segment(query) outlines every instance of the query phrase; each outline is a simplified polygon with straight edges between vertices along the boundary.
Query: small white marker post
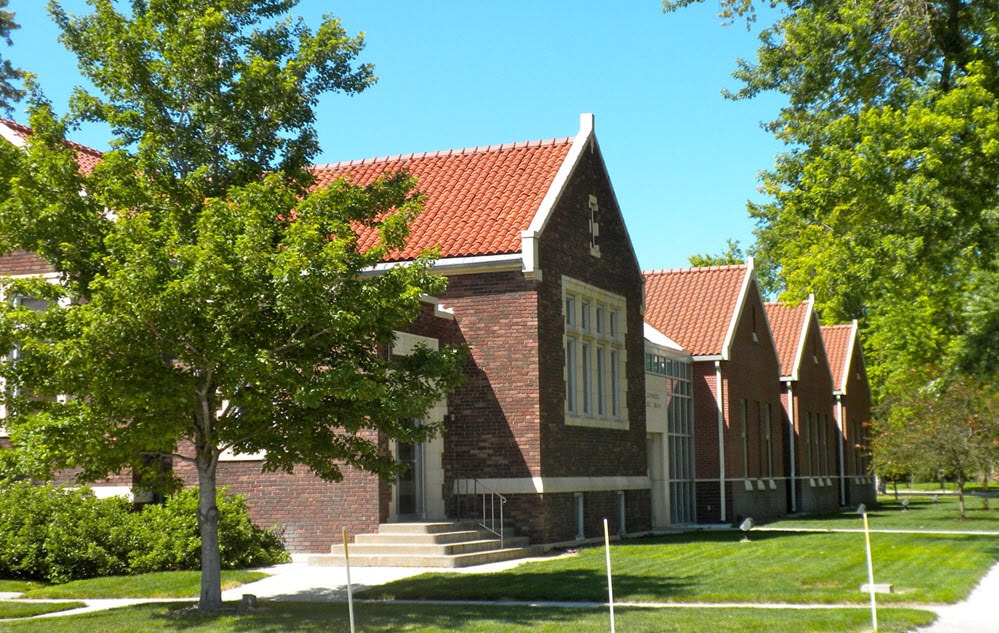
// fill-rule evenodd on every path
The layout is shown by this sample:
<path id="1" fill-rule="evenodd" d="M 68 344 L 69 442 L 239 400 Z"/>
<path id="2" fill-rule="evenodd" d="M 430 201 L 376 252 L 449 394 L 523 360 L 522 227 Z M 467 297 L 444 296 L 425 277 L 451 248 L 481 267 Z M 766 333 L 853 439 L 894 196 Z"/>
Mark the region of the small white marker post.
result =
<path id="1" fill-rule="evenodd" d="M 614 599 L 613 597 L 610 546 L 608 520 L 604 517 L 603 522 L 605 541 L 606 563 L 609 600 L 610 622 L 610 632 L 615 633 Z"/>
<path id="2" fill-rule="evenodd" d="M 870 598 L 873 631 L 878 631 L 875 590 L 871 549 L 869 533 L 869 527 L 865 504 L 860 504 L 857 510 L 863 517 L 866 548 L 866 554 L 868 577 L 868 586 Z"/>
<path id="3" fill-rule="evenodd" d="M 354 614 L 352 596 L 352 587 L 350 571 L 347 528 L 344 526 L 342 529 L 342 533 L 344 550 L 347 584 L 348 606 L 350 633 L 355 633 Z"/>

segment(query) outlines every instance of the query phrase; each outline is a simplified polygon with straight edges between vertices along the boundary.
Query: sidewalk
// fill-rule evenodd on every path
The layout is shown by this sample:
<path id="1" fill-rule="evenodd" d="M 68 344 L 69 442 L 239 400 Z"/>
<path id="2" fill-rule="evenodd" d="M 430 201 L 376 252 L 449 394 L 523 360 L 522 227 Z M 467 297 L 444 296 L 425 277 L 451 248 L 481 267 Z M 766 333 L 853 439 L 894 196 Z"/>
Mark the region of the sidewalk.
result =
<path id="1" fill-rule="evenodd" d="M 999 611 L 995 602 L 999 599 L 999 562 L 991 568 L 964 602 L 953 605 L 933 608 L 941 616 L 933 625 L 919 629 L 915 633 L 988 633 L 996 631 L 999 626 Z"/>

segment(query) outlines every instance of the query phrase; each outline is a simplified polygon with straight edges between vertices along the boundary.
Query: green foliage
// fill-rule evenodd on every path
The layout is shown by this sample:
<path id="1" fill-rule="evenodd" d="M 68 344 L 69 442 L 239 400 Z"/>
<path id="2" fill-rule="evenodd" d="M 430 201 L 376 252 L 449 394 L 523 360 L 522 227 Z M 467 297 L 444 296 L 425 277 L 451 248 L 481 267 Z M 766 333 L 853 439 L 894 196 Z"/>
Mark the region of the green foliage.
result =
<path id="1" fill-rule="evenodd" d="M 746 256 L 739 244 L 738 240 L 727 239 L 726 242 L 726 251 L 717 255 L 703 254 L 697 254 L 691 255 L 688 259 L 691 266 L 700 267 L 731 265 L 741 264 L 745 263 Z"/>
<path id="2" fill-rule="evenodd" d="M 201 569 L 201 544 L 197 520 L 198 494 L 196 489 L 187 489 L 167 499 L 166 504 L 145 506 L 131 523 L 135 540 L 142 545 L 132 550 L 129 560 L 129 571 L 133 573 Z M 219 534 L 221 561 L 223 569 L 235 569 L 272 565 L 290 560 L 277 535 L 253 525 L 248 516 L 244 497 L 224 493 L 219 499 Z"/>
<path id="3" fill-rule="evenodd" d="M 123 468 L 138 469 L 161 456 L 192 461 L 199 476 L 204 609 L 220 607 L 214 475 L 222 451 L 266 452 L 264 470 L 287 471 L 304 466 L 326 480 L 339 481 L 343 465 L 390 476 L 399 468 L 378 446 L 378 436 L 419 443 L 440 429 L 404 424 L 435 405 L 459 380 L 462 354 L 456 349 L 424 350 L 400 361 L 385 358 L 395 334 L 419 316 L 421 295 L 441 293 L 445 280 L 431 272 L 432 252 L 373 276 L 369 271 L 406 244 L 410 223 L 422 208 L 411 177 L 394 173 L 363 189 L 341 181 L 315 190 L 308 165 L 318 151 L 314 109 L 322 92 L 358 93 L 374 81 L 370 65 L 356 63 L 364 39 L 347 35 L 331 15 L 314 31 L 286 15 L 296 0 L 165 0 L 125 3 L 91 0 L 92 14 L 74 16 L 52 2 L 49 9 L 97 94 L 76 90 L 68 119 L 59 119 L 36 87 L 30 98 L 32 135 L 22 156 L 0 166 L 0 250 L 19 248 L 40 255 L 59 274 L 61 286 L 23 279 L 3 282 L 5 294 L 48 298 L 47 311 L 0 308 L 0 347 L 20 350 L 17 362 L 2 366 L 12 441 L 34 468 L 75 467 L 81 480 L 94 481 Z M 89 174 L 80 171 L 66 136 L 80 120 L 110 124 L 113 148 Z M 194 447 L 194 455 L 174 452 L 180 443 Z"/>
<path id="4" fill-rule="evenodd" d="M 27 481 L 15 482 L 5 481 L 0 492 L 0 554 L 0 577 L 44 580 L 59 583 L 76 579 L 156 571 L 200 568 L 200 541 L 197 522 L 197 490 L 187 490 L 173 497 L 163 506 L 147 506 L 137 513 L 123 498 L 98 499 L 87 489 L 71 490 L 51 485 L 36 485 Z M 251 524 L 242 497 L 224 494 L 220 499 L 220 548 L 223 566 L 228 569 L 270 565 L 289 560 L 277 536 Z"/>
<path id="5" fill-rule="evenodd" d="M 743 86 L 732 98 L 750 98 L 763 92 L 778 92 L 787 103 L 766 127 L 788 146 L 762 180 L 771 201 L 749 209 L 758 223 L 756 247 L 762 279 L 787 300 L 799 300 L 813 293 L 823 320 L 837 323 L 859 318 L 874 395 L 880 399 L 894 375 L 927 363 L 995 376 L 997 306 L 993 298 L 999 240 L 999 147 L 999 10 L 995 3 L 942 0 L 852 0 L 848 2 L 720 0 L 724 16 L 751 19 L 759 5 L 777 7 L 775 22 L 761 31 L 756 61 L 738 60 L 735 74 Z M 700 0 L 665 2 L 670 11 Z"/>
<path id="6" fill-rule="evenodd" d="M 124 573 L 127 554 L 131 547 L 126 518 L 128 511 L 127 502 L 121 499 L 98 500 L 86 490 L 69 490 L 49 485 L 39 486 L 23 481 L 14 483 L 5 481 L 0 494 L 0 539 L 4 544 L 0 551 L 0 576 L 63 582 L 76 578 Z"/>
<path id="7" fill-rule="evenodd" d="M 10 113 L 12 104 L 20 99 L 25 93 L 10 82 L 20 80 L 24 74 L 21 70 L 14 68 L 9 60 L 5 59 L 0 48 L 0 113 Z M 8 6 L 8 0 L 0 0 L 0 45 L 12 46 L 11 32 L 20 27 L 14 20 L 14 13 L 4 8 Z"/>

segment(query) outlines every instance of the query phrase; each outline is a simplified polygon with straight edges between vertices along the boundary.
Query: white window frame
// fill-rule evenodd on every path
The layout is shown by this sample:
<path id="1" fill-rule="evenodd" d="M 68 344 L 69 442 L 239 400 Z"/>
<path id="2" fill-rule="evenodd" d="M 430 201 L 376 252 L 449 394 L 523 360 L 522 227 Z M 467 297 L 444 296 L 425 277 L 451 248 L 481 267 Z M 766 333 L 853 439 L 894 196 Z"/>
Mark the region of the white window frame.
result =
<path id="1" fill-rule="evenodd" d="M 620 316 L 627 313 L 627 303 L 624 297 L 563 275 L 562 282 L 562 302 L 564 321 L 563 343 L 565 366 L 565 419 L 567 425 L 620 429 L 627 429 L 629 424 L 626 403 L 627 384 L 626 323 Z"/>

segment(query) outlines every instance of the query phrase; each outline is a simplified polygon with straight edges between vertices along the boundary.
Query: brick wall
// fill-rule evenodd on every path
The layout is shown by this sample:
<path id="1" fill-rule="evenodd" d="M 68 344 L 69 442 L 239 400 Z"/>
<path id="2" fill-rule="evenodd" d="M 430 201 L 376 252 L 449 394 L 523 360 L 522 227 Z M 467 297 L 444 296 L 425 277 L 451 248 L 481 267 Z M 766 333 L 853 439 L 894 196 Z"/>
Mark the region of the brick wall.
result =
<path id="1" fill-rule="evenodd" d="M 778 516 L 785 505 L 785 488 L 780 483 L 785 471 L 783 456 L 785 432 L 781 419 L 779 368 L 774 344 L 766 325 L 765 311 L 754 281 L 748 290 L 733 336 L 729 359 L 721 362 L 723 398 L 725 475 L 726 481 L 725 522 L 734 522 L 736 518 L 750 516 L 757 518 Z M 719 483 L 720 476 L 716 369 L 713 361 L 699 361 L 694 364 L 695 452 L 697 478 L 697 522 L 716 523 L 721 520 Z M 765 422 L 767 405 L 771 421 L 769 448 L 766 441 Z M 746 437 L 743 441 L 742 402 L 746 407 Z M 752 490 L 746 490 L 745 481 L 747 475 L 754 484 Z M 764 481 L 764 490 L 759 490 L 758 481 Z M 769 486 L 772 478 L 775 488 Z"/>
<path id="2" fill-rule="evenodd" d="M 838 458 L 839 433 L 834 410 L 833 381 L 822 342 L 817 320 L 813 317 L 807 325 L 805 346 L 798 370 L 798 380 L 794 383 L 796 447 L 799 480 L 797 484 L 800 494 L 797 510 L 805 512 L 829 512 L 839 509 Z M 811 434 L 813 429 L 802 429 L 808 422 L 810 413 L 817 422 L 819 436 L 814 439 Z M 833 485 L 824 485 L 828 479 Z"/>
<path id="3" fill-rule="evenodd" d="M 644 342 L 641 309 L 644 283 L 598 152 L 584 151 L 584 155 L 543 234 L 540 255 L 544 279 L 539 290 L 539 306 L 541 366 L 542 432 L 544 471 L 546 476 L 582 476 L 645 475 L 647 471 L 644 378 Z M 628 430 L 599 429 L 565 425 L 565 386 L 564 315 L 562 301 L 562 275 L 625 297 L 627 304 L 626 365 Z M 599 205 L 599 258 L 590 254 L 589 195 L 595 195 Z"/>
<path id="4" fill-rule="evenodd" d="M 519 271 L 452 276 L 441 302 L 454 310 L 459 340 L 468 346 L 469 358 L 465 368 L 466 382 L 452 393 L 448 400 L 450 418 L 446 424 L 444 457 L 446 470 L 451 477 L 468 478 L 532 477 L 541 475 L 540 440 L 539 436 L 537 299 L 534 282 L 526 280 Z"/>

